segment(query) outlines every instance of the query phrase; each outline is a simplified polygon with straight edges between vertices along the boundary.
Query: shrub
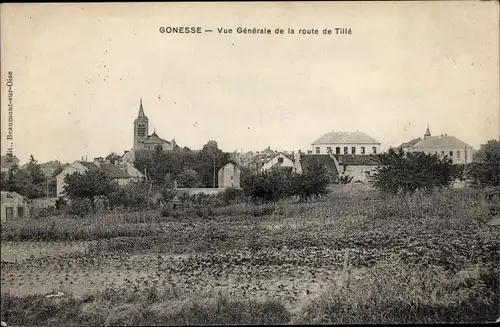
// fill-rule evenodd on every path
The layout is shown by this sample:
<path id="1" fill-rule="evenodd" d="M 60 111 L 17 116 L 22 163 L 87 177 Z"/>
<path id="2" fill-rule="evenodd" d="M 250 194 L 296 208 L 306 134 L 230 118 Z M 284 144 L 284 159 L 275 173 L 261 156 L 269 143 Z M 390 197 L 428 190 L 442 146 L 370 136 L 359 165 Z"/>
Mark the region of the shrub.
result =
<path id="1" fill-rule="evenodd" d="M 92 212 L 93 208 L 92 204 L 90 200 L 85 198 L 86 199 L 75 199 L 70 202 L 68 212 L 69 214 L 78 216 L 82 218 Z"/>
<path id="2" fill-rule="evenodd" d="M 500 142 L 496 140 L 491 140 L 487 143 L 482 145 L 479 151 L 474 155 L 474 162 L 470 164 L 467 174 L 473 181 L 476 186 L 500 186 Z"/>
<path id="3" fill-rule="evenodd" d="M 340 176 L 339 176 L 338 180 L 340 184 L 346 184 L 350 183 L 353 179 L 353 177 L 348 175 L 342 175 Z"/>
<path id="4" fill-rule="evenodd" d="M 242 186 L 245 194 L 251 197 L 252 201 L 256 202 L 258 200 L 264 203 L 274 202 L 291 195 L 291 174 L 281 171 L 272 169 L 271 171 L 258 172 L 251 175 L 245 180 Z"/>
<path id="5" fill-rule="evenodd" d="M 241 190 L 234 188 L 228 188 L 223 191 L 225 192 L 220 193 L 219 196 L 222 201 L 223 205 L 227 206 L 228 205 L 234 204 L 241 200 L 243 193 Z"/>

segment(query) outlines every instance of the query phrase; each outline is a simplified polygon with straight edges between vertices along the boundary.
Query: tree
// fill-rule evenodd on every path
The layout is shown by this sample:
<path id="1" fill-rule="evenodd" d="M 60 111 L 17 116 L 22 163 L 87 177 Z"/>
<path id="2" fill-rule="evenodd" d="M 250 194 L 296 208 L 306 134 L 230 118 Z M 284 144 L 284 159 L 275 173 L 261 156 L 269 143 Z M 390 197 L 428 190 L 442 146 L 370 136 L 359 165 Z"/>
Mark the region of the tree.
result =
<path id="1" fill-rule="evenodd" d="M 245 194 L 251 197 L 252 201 L 255 202 L 259 200 L 263 203 L 274 202 L 284 198 L 290 196 L 292 191 L 291 189 L 292 181 L 291 173 L 287 173 L 279 170 L 258 172 L 250 175 L 242 181 L 242 187 Z"/>
<path id="2" fill-rule="evenodd" d="M 468 171 L 468 176 L 471 177 L 475 185 L 480 186 L 500 186 L 500 142 L 497 140 L 491 140 L 482 145 L 474 157 L 474 162 L 470 164 Z"/>
<path id="3" fill-rule="evenodd" d="M 204 187 L 210 187 L 217 186 L 217 181 L 218 171 L 225 165 L 230 161 L 230 157 L 229 153 L 226 153 L 219 149 L 216 141 L 210 140 L 203 146 L 202 150 L 197 153 L 197 167 L 194 169 L 198 172 Z M 215 175 L 215 181 L 213 180 Z"/>
<path id="4" fill-rule="evenodd" d="M 391 149 L 386 153 L 382 153 L 378 155 L 379 160 L 381 164 L 378 168 L 374 178 L 374 186 L 384 192 L 389 193 L 396 194 L 400 193 L 404 195 L 412 193 L 419 189 L 430 191 L 436 188 L 448 187 L 455 176 L 455 172 L 451 160 L 446 158 L 440 159 L 437 155 L 431 154 L 426 154 L 422 152 L 413 152 L 405 153 L 401 148 L 397 151 Z"/>
<path id="5" fill-rule="evenodd" d="M 127 209 L 143 209 L 148 207 L 150 203 L 150 199 L 152 199 L 155 191 L 154 190 L 151 183 L 147 181 L 134 181 L 126 185 L 117 187 L 114 191 L 107 196 L 109 200 L 110 207 L 114 208 L 122 206 Z"/>
<path id="6" fill-rule="evenodd" d="M 64 180 L 66 185 L 64 191 L 67 196 L 72 200 L 87 199 L 90 201 L 93 212 L 96 213 L 96 204 L 99 199 L 105 198 L 115 191 L 117 187 L 117 184 L 105 175 L 102 171 L 96 170 L 88 170 L 83 174 L 77 172 L 66 175 Z"/>
<path id="7" fill-rule="evenodd" d="M 12 166 L 5 177 L 5 181 L 2 182 L 2 188 L 3 190 L 16 192 L 31 199 L 45 196 L 46 192 L 46 186 L 47 180 L 34 156 L 31 154 L 29 163 L 25 165 L 24 169 L 23 169 L 16 165 Z"/>
<path id="8" fill-rule="evenodd" d="M 317 197 L 326 195 L 329 191 L 327 186 L 330 184 L 331 180 L 328 170 L 325 166 L 318 162 L 316 162 L 306 168 L 307 169 L 302 174 L 295 177 L 294 194 L 295 195 L 299 196 L 300 201 L 307 201 L 313 196 Z"/>
<path id="9" fill-rule="evenodd" d="M 177 185 L 178 187 L 191 188 L 201 187 L 202 186 L 202 182 L 198 174 L 194 169 L 184 168 L 184 169 L 179 175 L 177 179 L 178 184 Z"/>
<path id="10" fill-rule="evenodd" d="M 449 186 L 456 174 L 451 161 L 447 158 L 440 159 L 436 154 L 426 154 L 422 152 L 410 152 L 406 153 L 401 149 L 398 150 L 390 149 L 387 153 L 382 153 L 378 155 L 380 164 L 374 177 L 374 186 L 384 193 L 395 194 L 400 194 L 406 197 L 411 217 L 412 215 L 411 196 L 416 191 L 420 189 L 428 192 L 437 188 L 440 189 Z"/>
<path id="11" fill-rule="evenodd" d="M 8 182 L 8 172 L 1 172 L 1 177 L 0 186 L 2 191 L 9 191 Z"/>
<path id="12" fill-rule="evenodd" d="M 160 147 L 152 151 L 137 151 L 134 164 L 136 168 L 145 173 L 150 180 L 157 186 L 168 184 L 175 179 L 180 183 L 194 185 L 201 187 L 212 187 L 214 182 L 214 172 L 217 181 L 217 177 L 219 169 L 229 162 L 230 155 L 217 148 L 217 142 L 213 141 L 208 141 L 201 151 L 195 152 L 186 147 L 184 148 L 176 147 L 170 151 L 163 151 Z M 195 179 L 193 171 L 199 176 Z M 199 182 L 194 181 L 199 178 Z M 214 169 L 214 160 L 215 162 L 215 172 Z"/>
<path id="13" fill-rule="evenodd" d="M 113 165 L 117 163 L 121 160 L 121 156 L 114 152 L 111 152 L 111 153 L 107 155 L 105 159 L 110 161 Z"/>

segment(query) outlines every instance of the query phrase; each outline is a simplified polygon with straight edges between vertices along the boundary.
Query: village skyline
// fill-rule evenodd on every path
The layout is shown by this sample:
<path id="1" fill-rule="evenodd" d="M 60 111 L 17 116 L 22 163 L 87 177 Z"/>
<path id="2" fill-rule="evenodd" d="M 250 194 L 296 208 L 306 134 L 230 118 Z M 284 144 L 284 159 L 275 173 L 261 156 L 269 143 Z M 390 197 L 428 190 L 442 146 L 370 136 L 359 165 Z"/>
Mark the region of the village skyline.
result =
<path id="1" fill-rule="evenodd" d="M 151 15 L 151 8 L 129 4 L 110 7 L 100 4 L 64 5 L 21 4 L 2 7 L 2 22 L 9 27 L 2 30 L 2 77 L 12 72 L 13 154 L 24 163 L 32 153 L 39 162 L 54 160 L 71 162 L 85 156 L 90 159 L 114 152 L 121 154 L 133 146 L 133 124 L 142 97 L 145 112 L 150 120 L 150 134 L 155 130 L 163 138 L 176 141 L 179 146 L 199 149 L 210 140 L 215 140 L 222 151 L 256 151 L 264 149 L 307 151 L 318 137 L 332 131 L 363 132 L 382 142 L 381 151 L 423 135 L 428 123 L 433 135 L 448 134 L 456 137 L 477 149 L 489 140 L 499 138 L 500 124 L 498 61 L 498 24 L 494 23 L 497 16 L 486 3 L 465 2 L 451 8 L 438 1 L 423 5 L 414 4 L 380 3 L 368 10 L 368 3 L 330 3 L 333 9 L 323 12 L 314 5 L 269 3 L 266 11 L 260 10 L 262 4 L 231 5 L 209 4 L 227 9 L 211 15 L 199 15 L 203 10 L 185 11 L 186 4 L 156 4 L 155 15 Z M 326 36 L 214 34 L 187 35 L 159 33 L 159 26 L 183 26 L 194 25 L 209 28 L 246 26 L 283 27 L 291 26 L 319 28 L 344 26 L 353 30 L 352 35 Z M 9 110 L 7 100 L 1 100 L 2 155 L 6 154 Z M 3 82 L 2 99 L 8 99 L 8 89 Z M 473 17 L 465 15 L 470 10 L 477 12 Z"/>

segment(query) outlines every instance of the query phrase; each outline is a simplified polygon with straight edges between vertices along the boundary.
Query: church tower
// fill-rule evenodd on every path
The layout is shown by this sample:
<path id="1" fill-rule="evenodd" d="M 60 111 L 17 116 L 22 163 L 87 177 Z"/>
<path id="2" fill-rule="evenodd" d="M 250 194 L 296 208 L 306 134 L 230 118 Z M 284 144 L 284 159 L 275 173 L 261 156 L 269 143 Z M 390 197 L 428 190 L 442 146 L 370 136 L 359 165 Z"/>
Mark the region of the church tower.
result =
<path id="1" fill-rule="evenodd" d="M 142 97 L 140 100 L 140 104 L 139 111 L 137 119 L 134 120 L 134 150 L 140 150 L 144 148 L 144 141 L 147 139 L 148 135 L 148 118 L 145 116 L 142 103 Z"/>

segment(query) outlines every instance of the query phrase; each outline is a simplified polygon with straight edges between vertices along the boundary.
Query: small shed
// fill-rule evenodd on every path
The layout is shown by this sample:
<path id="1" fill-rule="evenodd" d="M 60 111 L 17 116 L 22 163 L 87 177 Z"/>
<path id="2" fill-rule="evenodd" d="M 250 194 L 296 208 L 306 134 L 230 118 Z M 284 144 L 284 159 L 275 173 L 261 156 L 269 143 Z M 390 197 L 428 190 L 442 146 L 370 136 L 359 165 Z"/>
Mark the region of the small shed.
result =
<path id="1" fill-rule="evenodd" d="M 27 198 L 15 192 L 1 191 L 1 220 L 2 222 L 10 220 L 20 219 L 29 216 L 30 211 L 29 202 Z"/>

